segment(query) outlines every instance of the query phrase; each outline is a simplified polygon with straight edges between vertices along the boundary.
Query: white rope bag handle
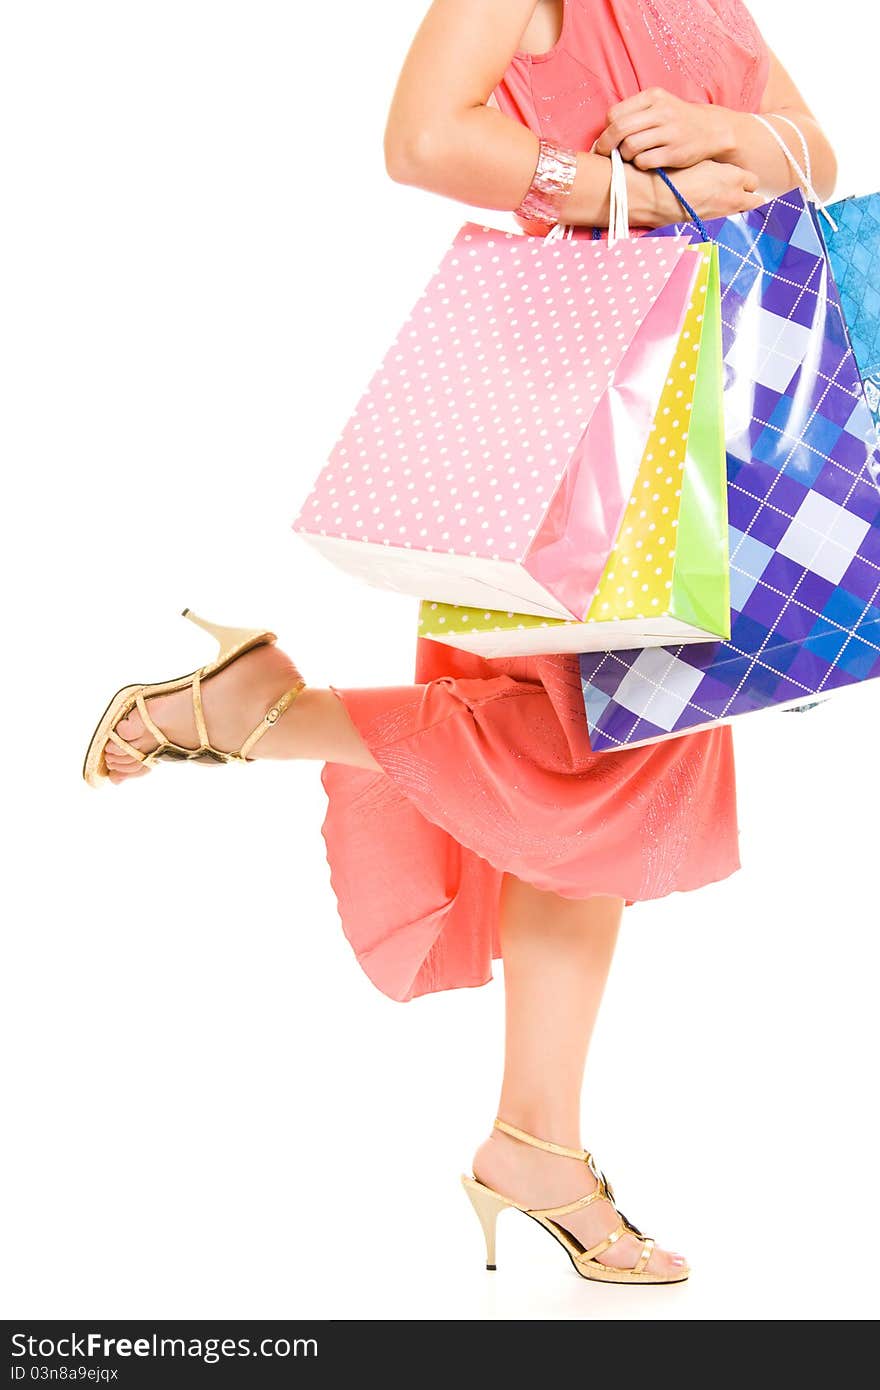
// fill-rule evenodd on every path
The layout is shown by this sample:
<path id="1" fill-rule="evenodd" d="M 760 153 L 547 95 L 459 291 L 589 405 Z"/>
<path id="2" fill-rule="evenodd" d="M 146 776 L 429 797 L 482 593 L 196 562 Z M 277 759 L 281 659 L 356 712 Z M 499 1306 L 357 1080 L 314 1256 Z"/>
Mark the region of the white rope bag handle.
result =
<path id="1" fill-rule="evenodd" d="M 618 149 L 614 148 L 611 152 L 611 173 L 609 213 L 608 246 L 614 245 L 618 240 L 629 239 L 629 222 L 628 193 L 624 163 Z"/>
<path id="2" fill-rule="evenodd" d="M 808 199 L 826 219 L 834 232 L 838 229 L 825 204 L 819 198 L 812 183 L 812 173 L 811 160 L 808 142 L 798 125 L 787 117 L 777 113 L 772 113 L 775 119 L 783 122 L 794 130 L 800 142 L 804 163 L 803 167 L 799 164 L 785 140 L 770 122 L 761 114 L 751 113 L 754 117 L 769 132 L 785 155 L 788 162 L 796 174 L 803 190 Z"/>
<path id="3" fill-rule="evenodd" d="M 611 152 L 611 175 L 609 201 L 609 222 L 607 244 L 612 247 L 618 240 L 628 239 L 630 234 L 629 221 L 628 195 L 625 166 L 618 149 L 614 148 Z M 563 239 L 574 239 L 574 225 L 570 224 L 556 223 L 544 239 L 548 242 Z"/>

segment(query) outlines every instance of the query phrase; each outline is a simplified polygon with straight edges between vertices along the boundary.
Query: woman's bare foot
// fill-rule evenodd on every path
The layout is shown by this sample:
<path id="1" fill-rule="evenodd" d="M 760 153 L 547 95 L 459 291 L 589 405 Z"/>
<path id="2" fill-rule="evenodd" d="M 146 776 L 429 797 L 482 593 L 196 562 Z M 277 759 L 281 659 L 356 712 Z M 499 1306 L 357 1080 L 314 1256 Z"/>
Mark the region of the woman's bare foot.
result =
<path id="1" fill-rule="evenodd" d="M 567 1204 L 595 1189 L 596 1181 L 584 1161 L 559 1156 L 528 1146 L 496 1130 L 474 1155 L 473 1173 L 477 1180 L 532 1210 Z M 588 1249 L 597 1244 L 617 1227 L 620 1219 L 608 1202 L 598 1201 L 584 1209 L 555 1219 Z M 621 1269 L 634 1267 L 643 1248 L 643 1241 L 627 1233 L 597 1258 L 603 1263 Z M 646 1266 L 646 1272 L 679 1278 L 688 1271 L 685 1257 L 655 1247 Z"/>
<path id="2" fill-rule="evenodd" d="M 247 652 L 201 683 L 203 710 L 210 740 L 214 747 L 225 752 L 237 751 L 277 698 L 296 682 L 299 672 L 289 657 L 274 644 L 264 644 Z M 148 714 L 169 739 L 185 747 L 196 748 L 199 744 L 193 711 L 192 693 L 188 687 L 180 691 L 152 697 L 146 701 Z M 110 781 L 115 785 L 149 772 L 111 740 L 105 746 L 105 757 Z M 140 751 L 148 753 L 156 747 L 156 741 L 145 728 L 136 708 L 116 726 L 120 735 Z M 254 746 L 250 757 L 272 757 L 272 745 L 277 726 L 268 730 Z"/>

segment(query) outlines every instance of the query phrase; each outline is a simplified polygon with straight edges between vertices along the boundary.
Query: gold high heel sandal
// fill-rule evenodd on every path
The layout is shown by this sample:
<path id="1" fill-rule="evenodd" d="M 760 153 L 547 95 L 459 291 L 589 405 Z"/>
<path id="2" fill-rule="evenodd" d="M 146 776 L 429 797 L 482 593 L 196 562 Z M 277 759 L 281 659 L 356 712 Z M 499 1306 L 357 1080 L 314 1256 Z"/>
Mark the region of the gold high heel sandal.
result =
<path id="1" fill-rule="evenodd" d="M 277 639 L 275 634 L 265 629 L 225 627 L 207 622 L 186 608 L 182 615 L 213 636 L 218 643 L 219 653 L 215 661 L 176 679 L 154 684 L 136 684 L 122 687 L 111 699 L 94 732 L 84 759 L 83 776 L 89 785 L 97 787 L 107 780 L 108 774 L 103 748 L 109 739 L 147 768 L 160 759 L 209 763 L 245 762 L 253 745 L 281 716 L 297 697 L 306 684 L 301 678 L 273 704 L 236 752 L 227 752 L 214 748 L 209 738 L 202 706 L 200 684 L 205 678 L 220 671 L 246 652 L 260 645 L 274 643 Z M 191 686 L 195 723 L 200 742 L 198 748 L 187 748 L 171 741 L 151 718 L 146 707 L 146 700 L 157 695 L 179 691 Z M 157 748 L 146 754 L 129 743 L 116 730 L 116 725 L 130 713 L 136 707 L 145 727 L 157 741 Z"/>
<path id="2" fill-rule="evenodd" d="M 486 1240 L 487 1270 L 496 1269 L 495 1239 L 497 1216 L 506 1208 L 519 1210 L 543 1226 L 566 1251 L 577 1273 L 586 1279 L 623 1284 L 665 1284 L 682 1282 L 688 1278 L 689 1269 L 667 1275 L 656 1274 L 645 1269 L 655 1246 L 654 1240 L 645 1236 L 616 1209 L 612 1189 L 588 1152 L 570 1149 L 535 1137 L 496 1118 L 495 1128 L 521 1142 L 554 1154 L 583 1161 L 596 1181 L 596 1188 L 584 1196 L 566 1204 L 544 1209 L 530 1209 L 484 1185 L 475 1178 L 462 1175 L 461 1181 L 479 1219 Z M 589 1249 L 554 1219 L 583 1209 L 597 1201 L 607 1201 L 620 1220 L 616 1229 Z M 643 1247 L 634 1266 L 628 1269 L 620 1269 L 601 1263 L 598 1257 L 628 1233 L 643 1241 Z"/>

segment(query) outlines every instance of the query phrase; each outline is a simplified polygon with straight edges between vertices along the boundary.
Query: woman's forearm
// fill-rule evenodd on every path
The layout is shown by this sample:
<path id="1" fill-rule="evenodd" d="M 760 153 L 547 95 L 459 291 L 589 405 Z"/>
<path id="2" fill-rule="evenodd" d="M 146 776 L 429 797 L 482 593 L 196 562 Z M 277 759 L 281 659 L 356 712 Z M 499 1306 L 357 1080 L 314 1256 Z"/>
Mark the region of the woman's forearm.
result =
<path id="1" fill-rule="evenodd" d="M 799 179 L 781 148 L 763 125 L 751 114 L 718 107 L 707 107 L 707 113 L 715 147 L 710 157 L 722 162 L 728 162 L 751 170 L 758 176 L 761 188 L 768 194 L 777 194 L 798 185 Z M 837 173 L 837 163 L 831 145 L 814 118 L 799 108 L 780 106 L 762 114 L 777 131 L 792 152 L 799 165 L 803 168 L 803 156 L 800 141 L 795 131 L 783 121 L 772 119 L 776 113 L 791 120 L 802 133 L 810 152 L 814 188 L 821 199 L 827 199 L 833 194 Z"/>
<path id="2" fill-rule="evenodd" d="M 531 129 L 489 103 L 534 10 L 534 0 L 434 0 L 412 43 L 390 105 L 384 139 L 386 169 L 395 181 L 420 187 L 471 206 L 512 212 L 519 207 L 531 185 L 538 161 L 539 138 Z M 578 152 L 575 182 L 565 202 L 564 219 L 572 224 L 608 227 L 611 166 L 607 154 Z M 674 219 L 679 209 L 658 176 L 630 168 L 627 177 L 633 224 L 647 226 Z M 528 232 L 543 230 L 522 221 Z"/>
<path id="3" fill-rule="evenodd" d="M 389 130 L 385 142 L 386 168 L 395 181 L 416 186 L 477 207 L 511 211 L 518 207 L 528 189 L 538 160 L 539 139 L 531 130 L 494 108 L 482 105 L 433 127 L 409 132 L 404 140 Z M 610 160 L 605 156 L 579 152 L 575 181 L 565 204 L 564 220 L 572 224 L 607 227 L 609 218 Z M 626 170 L 632 225 L 650 226 L 674 219 L 678 208 L 659 178 L 631 167 Z"/>

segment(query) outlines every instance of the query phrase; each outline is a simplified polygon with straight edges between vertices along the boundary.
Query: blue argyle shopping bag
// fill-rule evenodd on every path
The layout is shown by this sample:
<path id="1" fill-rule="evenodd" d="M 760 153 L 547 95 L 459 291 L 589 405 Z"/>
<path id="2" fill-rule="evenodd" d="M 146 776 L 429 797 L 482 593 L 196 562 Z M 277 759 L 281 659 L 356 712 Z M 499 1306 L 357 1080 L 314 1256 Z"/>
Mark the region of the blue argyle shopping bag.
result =
<path id="1" fill-rule="evenodd" d="M 880 192 L 867 196 L 842 200 L 828 208 L 836 227 L 822 225 L 822 231 L 840 296 L 854 354 L 864 385 L 867 401 L 876 422 L 880 426 Z"/>
<path id="2" fill-rule="evenodd" d="M 651 742 L 771 706 L 792 707 L 823 693 L 880 675 L 880 465 L 874 428 L 813 208 L 794 191 L 754 211 L 706 224 L 719 249 L 724 357 L 732 617 L 729 641 L 583 655 L 580 668 L 591 746 L 597 751 Z M 694 235 L 691 225 L 660 229 L 660 235 Z"/>

